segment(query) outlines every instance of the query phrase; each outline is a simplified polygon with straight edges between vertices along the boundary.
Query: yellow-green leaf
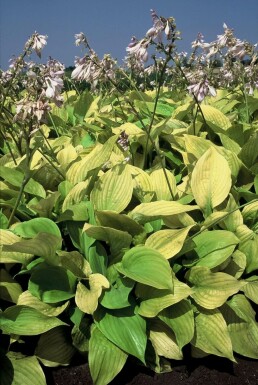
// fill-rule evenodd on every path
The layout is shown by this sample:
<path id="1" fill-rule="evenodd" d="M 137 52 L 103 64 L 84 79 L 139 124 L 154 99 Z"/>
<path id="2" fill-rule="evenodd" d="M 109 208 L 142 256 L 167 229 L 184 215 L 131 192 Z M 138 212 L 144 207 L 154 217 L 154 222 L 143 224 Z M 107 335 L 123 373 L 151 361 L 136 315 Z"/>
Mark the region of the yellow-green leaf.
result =
<path id="1" fill-rule="evenodd" d="M 223 156 L 220 155 L 214 148 L 210 148 L 197 162 L 192 173 L 191 184 L 191 188 L 196 202 L 204 211 L 208 216 L 212 212 L 213 208 L 217 206 L 225 200 L 229 193 L 231 186 L 231 172 L 228 163 Z"/>

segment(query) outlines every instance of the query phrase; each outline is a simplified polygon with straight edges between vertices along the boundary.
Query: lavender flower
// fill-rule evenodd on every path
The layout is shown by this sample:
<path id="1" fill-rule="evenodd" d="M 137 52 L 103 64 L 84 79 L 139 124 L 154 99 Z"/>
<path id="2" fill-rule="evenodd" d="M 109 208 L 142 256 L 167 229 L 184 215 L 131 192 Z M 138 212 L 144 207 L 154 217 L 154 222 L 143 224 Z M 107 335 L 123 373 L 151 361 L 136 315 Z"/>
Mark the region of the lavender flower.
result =
<path id="1" fill-rule="evenodd" d="M 36 32 L 32 35 L 31 39 L 28 40 L 27 45 L 27 46 L 31 46 L 32 50 L 35 50 L 36 54 L 41 58 L 41 52 L 44 47 L 47 43 L 47 35 L 41 35 Z"/>

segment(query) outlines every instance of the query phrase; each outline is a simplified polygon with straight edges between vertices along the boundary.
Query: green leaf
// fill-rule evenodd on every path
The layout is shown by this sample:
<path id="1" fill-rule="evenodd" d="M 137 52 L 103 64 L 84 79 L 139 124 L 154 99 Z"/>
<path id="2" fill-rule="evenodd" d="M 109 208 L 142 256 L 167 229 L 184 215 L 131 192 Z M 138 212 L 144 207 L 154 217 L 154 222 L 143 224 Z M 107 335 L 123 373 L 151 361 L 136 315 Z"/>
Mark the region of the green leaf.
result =
<path id="1" fill-rule="evenodd" d="M 214 309 L 224 304 L 228 297 L 238 292 L 244 284 L 239 281 L 233 277 L 225 273 L 220 272 L 216 273 L 212 273 L 208 267 L 197 266 L 192 268 L 187 272 L 186 277 L 189 282 L 193 284 L 193 292 L 191 296 L 199 305 L 207 309 Z"/>
<path id="2" fill-rule="evenodd" d="M 14 354 L 9 354 L 7 358 L 9 362 L 9 374 L 6 370 L 6 361 L 4 364 L 4 371 L 0 375 L 1 385 L 35 385 L 35 379 L 37 379 L 37 385 L 47 385 L 45 376 L 43 371 L 36 357 L 34 356 L 28 357 L 24 357 L 20 358 L 20 357 L 15 358 Z"/>
<path id="3" fill-rule="evenodd" d="M 7 181 L 9 183 L 16 187 L 20 188 L 22 184 L 24 178 L 24 174 L 20 171 L 7 167 L 4 166 L 0 166 L 0 177 Z M 25 185 L 24 192 L 43 198 L 47 197 L 46 196 L 46 193 L 42 185 L 33 179 L 31 178 L 27 184 Z"/>
<path id="4" fill-rule="evenodd" d="M 126 361 L 128 355 L 108 339 L 105 336 L 96 326 L 92 331 L 91 336 L 89 343 L 89 366 L 92 379 L 95 385 L 106 385 L 110 383 L 116 375 L 120 372 L 124 365 Z"/>
<path id="5" fill-rule="evenodd" d="M 164 200 L 171 201 L 175 196 L 177 192 L 176 185 L 176 180 L 174 176 L 169 170 L 165 169 L 165 171 L 163 169 L 159 169 L 154 171 L 150 174 L 150 177 L 153 188 L 153 191 L 155 191 L 157 200 Z M 172 197 L 170 191 L 170 190 L 168 186 L 168 182 L 172 192 Z M 165 174 L 166 171 L 166 177 Z"/>
<path id="6" fill-rule="evenodd" d="M 31 239 L 21 240 L 9 245 L 3 245 L 3 251 L 12 252 L 18 252 L 27 254 L 34 255 L 45 258 L 49 262 L 55 264 L 56 262 L 55 252 L 59 248 L 60 244 L 60 238 L 55 235 L 48 233 L 38 233 L 35 237 Z"/>
<path id="7" fill-rule="evenodd" d="M 153 318 L 148 322 L 149 332 L 149 338 L 157 354 L 164 357 L 171 359 L 178 360 L 182 360 L 183 358 L 182 352 L 177 343 L 175 335 L 171 328 L 157 318 Z"/>
<path id="8" fill-rule="evenodd" d="M 255 312 L 251 306 L 249 302 L 244 295 L 236 295 L 221 308 L 222 313 L 227 323 L 228 327 L 229 334 L 232 342 L 233 348 L 235 352 L 244 356 L 249 357 L 254 359 L 258 359 L 258 325 L 255 321 Z"/>
<path id="9" fill-rule="evenodd" d="M 205 231 L 193 238 L 193 242 L 197 245 L 194 249 L 197 253 L 199 260 L 194 264 L 197 266 L 205 266 L 211 268 L 218 266 L 228 259 L 232 254 L 236 246 L 239 242 L 239 240 L 232 232 L 224 230 L 214 230 L 210 231 Z"/>
<path id="10" fill-rule="evenodd" d="M 17 263 L 26 264 L 31 260 L 33 259 L 33 254 L 31 253 L 21 253 L 20 250 L 16 251 L 15 249 L 12 253 L 12 251 L 5 251 L 2 249 L 6 246 L 11 245 L 21 240 L 21 238 L 16 235 L 12 232 L 8 230 L 4 230 L 0 229 L 0 262 L 3 263 Z"/>
<path id="11" fill-rule="evenodd" d="M 75 353 L 75 349 L 72 345 L 66 328 L 62 326 L 54 328 L 45 333 L 43 333 L 40 337 L 35 350 L 35 354 L 40 361 L 47 367 L 56 367 L 60 365 L 68 365 L 72 358 Z"/>
<path id="12" fill-rule="evenodd" d="M 123 211 L 127 207 L 131 200 L 133 191 L 133 183 L 131 174 L 126 164 L 118 164 L 108 171 L 102 176 L 100 178 L 92 190 L 90 198 L 96 210 L 109 210 L 119 212 Z"/>
<path id="13" fill-rule="evenodd" d="M 164 309 L 181 301 L 191 295 L 192 290 L 189 286 L 175 278 L 174 277 L 173 282 L 174 286 L 172 294 L 170 290 L 160 290 L 141 285 L 137 285 L 136 289 L 136 293 L 138 297 L 142 299 L 138 312 L 141 315 L 145 317 L 154 317 L 160 313 Z"/>
<path id="14" fill-rule="evenodd" d="M 135 283 L 133 280 L 126 278 L 122 278 L 118 277 L 114 285 L 111 285 L 110 289 L 104 291 L 100 300 L 101 305 L 106 308 L 111 309 L 118 309 L 126 307 L 131 305 L 128 299 L 129 294 L 132 290 Z"/>
<path id="15" fill-rule="evenodd" d="M 0 299 L 11 302 L 16 303 L 17 303 L 19 295 L 22 293 L 22 288 L 19 283 L 17 283 L 5 269 L 0 269 Z"/>
<path id="16" fill-rule="evenodd" d="M 123 258 L 121 263 L 116 264 L 115 266 L 120 273 L 138 282 L 160 289 L 173 289 L 173 285 L 170 266 L 167 260 L 158 252 L 145 246 L 139 246 L 132 248 L 124 254 Z"/>
<path id="17" fill-rule="evenodd" d="M 122 249 L 130 248 L 129 247 L 132 241 L 132 236 L 126 231 L 117 230 L 110 227 L 98 226 L 93 226 L 87 223 L 83 226 L 83 230 L 88 236 L 93 238 L 97 240 L 101 240 L 106 242 L 110 247 L 110 251 L 113 257 L 120 256 Z"/>
<path id="18" fill-rule="evenodd" d="M 32 238 L 38 234 L 39 233 L 47 233 L 52 234 L 58 237 L 62 238 L 61 233 L 57 225 L 51 220 L 47 218 L 33 218 L 31 220 L 16 224 L 13 228 L 14 233 L 23 238 Z"/>
<path id="19" fill-rule="evenodd" d="M 247 285 L 243 286 L 242 290 L 245 294 L 247 298 L 251 299 L 254 303 L 258 304 L 258 276 L 251 276 L 245 280 L 246 284 Z"/>
<path id="20" fill-rule="evenodd" d="M 106 337 L 108 339 L 116 345 L 122 350 L 140 359 L 145 365 L 145 351 L 147 342 L 146 327 L 146 322 L 142 317 L 135 313 L 133 307 L 116 310 L 105 310 L 102 308 L 98 308 L 94 315 L 94 321 L 99 329 Z"/>
<path id="21" fill-rule="evenodd" d="M 158 251 L 167 259 L 174 257 L 182 248 L 189 231 L 193 226 L 192 225 L 185 228 L 177 230 L 170 230 L 166 229 L 158 231 L 154 233 L 146 240 L 145 245 Z"/>
<path id="22" fill-rule="evenodd" d="M 0 313 L 0 327 L 4 334 L 14 334 L 28 336 L 38 335 L 58 326 L 66 324 L 57 318 L 53 317 L 49 317 L 44 315 L 38 311 L 34 309 L 27 306 L 21 305 L 15 305 L 7 308 L 4 312 Z"/>
<path id="23" fill-rule="evenodd" d="M 68 307 L 69 303 L 69 301 L 68 301 L 63 304 L 59 306 L 54 304 L 53 305 L 47 304 L 43 302 L 36 297 L 31 294 L 28 290 L 26 290 L 20 295 L 18 300 L 17 305 L 23 305 L 34 308 L 43 314 L 50 317 L 57 316 L 63 312 Z"/>
<path id="24" fill-rule="evenodd" d="M 225 320 L 222 315 L 220 311 L 216 309 L 210 310 L 203 309 L 199 310 L 195 317 L 195 332 L 194 337 L 191 343 L 196 347 L 209 354 L 212 354 L 230 359 L 231 361 L 236 362 L 234 358 L 233 353 L 232 345 L 230 337 Z"/>
<path id="25" fill-rule="evenodd" d="M 191 182 L 191 188 L 196 202 L 205 213 L 206 216 L 210 214 L 214 208 L 224 201 L 228 195 L 231 187 L 231 172 L 227 160 L 212 147 L 205 152 L 197 162 L 192 173 Z M 223 170 L 223 173 L 220 171 Z"/>
<path id="26" fill-rule="evenodd" d="M 198 206 L 183 205 L 183 204 L 173 201 L 158 201 L 156 202 L 142 203 L 130 212 L 129 216 L 136 221 L 140 223 L 144 223 L 155 220 L 160 219 L 167 218 L 171 216 L 190 211 L 194 210 L 198 210 Z"/>
<path id="27" fill-rule="evenodd" d="M 179 348 L 181 349 L 191 341 L 194 335 L 194 315 L 192 307 L 189 301 L 185 300 L 181 300 L 181 301 L 161 311 L 158 316 L 161 320 L 165 323 L 174 331 Z"/>
<path id="28" fill-rule="evenodd" d="M 117 230 L 125 231 L 132 235 L 132 236 L 136 236 L 142 233 L 144 233 L 144 228 L 135 221 L 128 217 L 127 215 L 123 214 L 119 214 L 115 212 L 106 210 L 104 211 L 96 211 L 96 215 L 99 221 L 102 226 L 109 227 L 113 228 Z"/>
<path id="29" fill-rule="evenodd" d="M 30 293 L 42 301 L 48 303 L 56 303 L 72 298 L 75 294 L 75 290 L 77 279 L 70 271 L 58 266 L 48 266 L 47 265 L 38 267 L 32 273 L 28 286 Z"/>

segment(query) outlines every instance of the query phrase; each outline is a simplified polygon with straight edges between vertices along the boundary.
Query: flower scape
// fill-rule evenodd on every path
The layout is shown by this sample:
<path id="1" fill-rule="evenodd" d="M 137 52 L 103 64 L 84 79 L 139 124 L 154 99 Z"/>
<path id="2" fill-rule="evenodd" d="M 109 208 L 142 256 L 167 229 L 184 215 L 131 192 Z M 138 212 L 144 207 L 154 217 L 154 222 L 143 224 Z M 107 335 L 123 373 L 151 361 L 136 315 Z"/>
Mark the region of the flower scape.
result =
<path id="1" fill-rule="evenodd" d="M 26 43 L 20 56 L 12 59 L 8 70 L 0 72 L 0 296 L 0 383 L 8 385 L 32 385 L 47 385 L 43 367 L 68 366 L 75 354 L 79 354 L 89 366 L 94 385 L 108 385 L 123 368 L 129 356 L 158 373 L 172 371 L 174 360 L 183 360 L 185 347 L 189 348 L 193 358 L 214 355 L 236 362 L 235 354 L 258 360 L 258 327 L 256 310 L 258 302 L 258 73 L 257 46 L 236 37 L 233 30 L 224 23 L 223 33 L 208 44 L 200 32 L 192 45 L 190 53 L 178 52 L 177 43 L 181 38 L 173 17 L 164 18 L 151 9 L 152 26 L 141 39 L 133 36 L 126 50 L 127 55 L 121 66 L 108 53 L 102 58 L 92 49 L 83 31 L 75 35 L 75 44 L 83 48 L 85 56 L 77 57 L 70 76 L 63 64 L 50 57 L 46 64 L 31 61 L 33 51 L 40 57 L 47 42 L 47 36 L 35 32 Z"/>

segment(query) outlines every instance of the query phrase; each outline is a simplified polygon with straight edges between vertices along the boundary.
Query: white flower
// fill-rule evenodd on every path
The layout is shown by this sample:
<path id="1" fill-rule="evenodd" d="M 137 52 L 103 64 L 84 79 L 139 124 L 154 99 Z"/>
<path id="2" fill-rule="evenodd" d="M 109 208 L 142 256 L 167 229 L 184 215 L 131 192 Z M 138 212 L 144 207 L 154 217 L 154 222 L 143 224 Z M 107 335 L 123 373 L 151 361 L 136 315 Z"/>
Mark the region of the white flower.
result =
<path id="1" fill-rule="evenodd" d="M 41 52 L 44 47 L 47 43 L 47 35 L 41 35 L 36 32 L 32 35 L 32 43 L 31 47 L 36 53 L 40 58 L 41 56 Z"/>
<path id="2" fill-rule="evenodd" d="M 133 40 L 128 46 L 126 49 L 130 56 L 135 56 L 135 58 L 141 61 L 146 62 L 148 59 L 148 51 L 147 53 L 148 44 L 149 42 L 144 39 L 138 41 L 133 38 Z"/>
<path id="3" fill-rule="evenodd" d="M 78 33 L 80 34 L 75 34 L 75 45 L 78 46 L 82 44 L 85 45 L 87 45 L 87 41 L 86 37 L 83 32 Z"/>

